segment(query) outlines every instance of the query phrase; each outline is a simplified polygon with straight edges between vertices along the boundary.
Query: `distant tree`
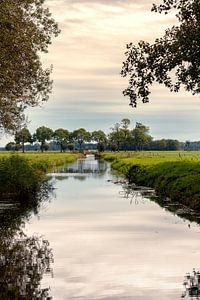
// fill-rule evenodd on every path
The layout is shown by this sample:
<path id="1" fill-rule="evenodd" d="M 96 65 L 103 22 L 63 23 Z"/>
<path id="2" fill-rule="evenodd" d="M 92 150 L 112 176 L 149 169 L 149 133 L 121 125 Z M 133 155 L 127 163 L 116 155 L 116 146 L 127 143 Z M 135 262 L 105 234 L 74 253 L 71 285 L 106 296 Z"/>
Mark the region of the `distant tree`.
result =
<path id="1" fill-rule="evenodd" d="M 67 149 L 67 144 L 69 140 L 69 131 L 65 129 L 61 128 L 58 129 L 54 131 L 56 132 L 53 133 L 53 137 L 57 144 L 60 145 L 60 151 L 62 152 Z"/>
<path id="2" fill-rule="evenodd" d="M 190 149 L 190 146 L 191 142 L 190 141 L 186 141 L 184 146 L 184 150 L 186 150 L 186 151 Z"/>
<path id="3" fill-rule="evenodd" d="M 123 138 L 124 149 L 126 152 L 128 145 L 129 144 L 131 143 L 131 131 L 130 133 L 129 127 L 130 123 L 131 123 L 129 119 L 125 118 L 123 119 L 122 119 L 121 123 Z"/>
<path id="4" fill-rule="evenodd" d="M 146 126 L 141 123 L 136 122 L 136 125 L 132 132 L 133 140 L 133 142 L 135 146 L 135 150 L 141 150 L 143 149 L 145 145 L 149 144 L 151 142 L 152 138 L 149 134 L 149 127 Z"/>
<path id="5" fill-rule="evenodd" d="M 82 149 L 82 147 L 83 143 L 88 142 L 91 140 L 91 136 L 90 133 L 83 128 L 79 128 L 81 129 L 78 129 L 74 131 L 73 131 L 72 135 L 71 135 L 75 142 L 77 142 L 79 144 L 79 148 Z"/>
<path id="6" fill-rule="evenodd" d="M 106 144 L 101 142 L 97 144 L 97 150 L 100 152 L 104 152 L 106 148 Z"/>
<path id="7" fill-rule="evenodd" d="M 73 151 L 74 149 L 74 145 L 71 143 L 67 145 L 67 148 L 70 150 L 68 151 Z"/>
<path id="8" fill-rule="evenodd" d="M 111 133 L 109 135 L 109 139 L 111 146 L 112 144 L 112 149 L 116 148 L 117 151 L 121 150 L 120 149 L 120 144 L 123 140 L 123 132 L 121 128 L 121 124 L 120 123 L 116 123 L 111 129 Z"/>
<path id="9" fill-rule="evenodd" d="M 96 130 L 98 131 L 93 131 L 91 134 L 91 139 L 97 142 L 98 143 L 102 142 L 106 142 L 107 138 L 105 133 L 101 130 Z"/>
<path id="10" fill-rule="evenodd" d="M 98 151 L 102 152 L 103 151 L 105 150 L 105 147 L 107 140 L 106 134 L 101 130 L 97 130 L 99 131 L 93 131 L 91 135 L 91 139 L 96 142 L 97 142 L 97 147 Z"/>
<path id="11" fill-rule="evenodd" d="M 172 26 L 172 28 L 166 30 L 164 36 L 160 38 L 157 38 L 153 44 L 144 41 L 140 41 L 137 46 L 130 43 L 127 45 L 126 60 L 123 64 L 121 75 L 124 77 L 129 76 L 129 84 L 123 93 L 130 98 L 130 105 L 136 107 L 139 99 L 144 103 L 149 101 L 150 87 L 154 82 L 165 85 L 171 91 L 178 92 L 182 84 L 191 94 L 196 94 L 200 93 L 200 21 L 200 0 L 163 0 L 159 6 L 153 5 L 152 11 L 166 14 L 172 10 L 176 10 L 176 14 L 179 24 Z"/>
<path id="12" fill-rule="evenodd" d="M 167 142 L 167 150 L 174 151 L 181 149 L 180 148 L 180 142 L 178 140 L 168 139 Z"/>
<path id="13" fill-rule="evenodd" d="M 0 87 L 0 128 L 12 133 L 18 130 L 24 120 L 24 110 L 28 107 L 33 107 L 48 99 L 48 95 L 51 90 L 52 81 L 50 79 L 51 67 L 45 70 L 42 66 L 40 52 L 47 52 L 48 47 L 51 42 L 53 36 L 57 36 L 59 32 L 57 25 L 52 18 L 48 8 L 44 4 L 45 0 L 1 0 L 0 9 Z"/>
<path id="14" fill-rule="evenodd" d="M 41 144 L 41 149 L 42 153 L 44 151 L 46 147 L 45 145 L 46 141 L 47 141 L 51 140 L 53 136 L 53 132 L 52 129 L 51 129 L 47 127 L 43 126 L 38 128 L 37 127 L 36 131 L 35 135 L 34 135 L 38 142 L 39 141 Z"/>
<path id="15" fill-rule="evenodd" d="M 130 123 L 131 123 L 129 119 L 128 118 L 124 118 L 123 120 L 122 118 L 121 125 L 122 123 L 122 127 L 124 130 L 128 130 Z"/>
<path id="16" fill-rule="evenodd" d="M 49 144 L 45 142 L 42 146 L 42 150 L 44 151 L 48 151 L 49 149 Z"/>
<path id="17" fill-rule="evenodd" d="M 151 142 L 151 147 L 150 145 L 151 150 L 157 150 L 162 151 L 167 150 L 167 140 L 163 139 L 159 140 L 155 140 Z"/>
<path id="18" fill-rule="evenodd" d="M 113 143 L 111 143 L 110 146 L 110 150 L 114 152 L 116 151 L 120 151 L 118 149 L 120 148 L 117 148 L 117 145 Z"/>
<path id="19" fill-rule="evenodd" d="M 7 151 L 15 151 L 16 149 L 16 143 L 12 142 L 10 142 L 6 144 L 5 149 Z"/>
<path id="20" fill-rule="evenodd" d="M 181 148 L 181 144 L 178 140 L 168 139 L 162 139 L 160 140 L 156 140 L 151 142 L 150 147 L 151 150 L 170 151 L 180 150 Z"/>
<path id="21" fill-rule="evenodd" d="M 31 140 L 32 137 L 28 129 L 26 128 L 22 128 L 22 129 L 16 132 L 15 135 L 15 140 L 16 144 L 18 144 L 22 145 L 22 151 L 24 154 L 24 144 L 30 142 L 32 142 L 32 138 Z"/>

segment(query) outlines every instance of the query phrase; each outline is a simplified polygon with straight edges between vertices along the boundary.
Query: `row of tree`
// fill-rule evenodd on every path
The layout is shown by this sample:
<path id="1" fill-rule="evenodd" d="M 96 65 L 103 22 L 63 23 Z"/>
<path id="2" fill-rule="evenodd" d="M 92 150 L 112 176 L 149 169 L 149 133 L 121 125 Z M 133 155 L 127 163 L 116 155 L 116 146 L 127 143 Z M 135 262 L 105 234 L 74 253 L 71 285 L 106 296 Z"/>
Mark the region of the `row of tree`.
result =
<path id="1" fill-rule="evenodd" d="M 47 151 L 52 143 L 58 146 L 61 152 L 67 150 L 82 149 L 91 146 L 91 144 L 96 147 L 100 151 L 109 150 L 113 151 L 128 150 L 179 150 L 182 145 L 179 141 L 170 139 L 154 140 L 149 133 L 149 128 L 143 124 L 138 122 L 136 123 L 134 128 L 130 128 L 131 123 L 129 119 L 123 119 L 120 123 L 116 123 L 111 129 L 110 133 L 106 134 L 101 130 L 97 130 L 89 133 L 86 129 L 82 128 L 77 129 L 71 132 L 66 129 L 60 128 L 54 131 L 50 128 L 44 126 L 37 128 L 35 133 L 31 134 L 27 128 L 23 128 L 15 133 L 15 142 L 11 142 L 6 145 L 6 150 L 17 150 L 21 149 L 24 153 L 26 143 L 33 144 L 39 143 L 40 151 Z"/>

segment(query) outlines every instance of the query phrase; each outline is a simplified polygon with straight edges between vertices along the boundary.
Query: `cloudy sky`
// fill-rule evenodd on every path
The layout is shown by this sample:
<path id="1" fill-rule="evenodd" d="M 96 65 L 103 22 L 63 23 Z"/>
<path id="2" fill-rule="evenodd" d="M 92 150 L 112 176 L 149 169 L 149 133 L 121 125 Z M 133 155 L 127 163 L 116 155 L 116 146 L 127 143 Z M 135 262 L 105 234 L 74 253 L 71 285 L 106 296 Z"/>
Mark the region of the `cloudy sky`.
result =
<path id="1" fill-rule="evenodd" d="M 107 132 L 117 122 L 124 118 L 129 118 L 133 123 L 141 122 L 150 127 L 152 136 L 156 138 L 177 138 L 181 140 L 200 140 L 200 124 L 199 120 L 200 110 L 200 97 L 190 95 L 183 90 L 177 94 L 170 93 L 166 88 L 156 84 L 152 91 L 150 104 L 140 104 L 136 110 L 129 106 L 129 99 L 124 97 L 122 93 L 129 80 L 120 77 L 120 72 L 127 43 L 131 42 L 136 43 L 141 40 L 152 41 L 163 34 L 164 30 L 175 22 L 173 14 L 166 16 L 150 12 L 152 4 L 150 0 L 47 0 L 47 4 L 58 23 L 62 33 L 53 41 L 53 45 L 49 48 L 49 52 L 44 58 L 44 62 L 47 66 L 53 64 L 54 68 L 52 76 L 54 83 L 53 91 L 48 102 L 43 107 L 29 110 L 28 115 L 30 121 L 29 128 L 33 133 L 37 127 L 44 125 L 55 129 L 60 127 L 72 130 L 83 127 L 89 130 L 103 129 Z M 161 1 L 157 0 L 155 4 Z"/>

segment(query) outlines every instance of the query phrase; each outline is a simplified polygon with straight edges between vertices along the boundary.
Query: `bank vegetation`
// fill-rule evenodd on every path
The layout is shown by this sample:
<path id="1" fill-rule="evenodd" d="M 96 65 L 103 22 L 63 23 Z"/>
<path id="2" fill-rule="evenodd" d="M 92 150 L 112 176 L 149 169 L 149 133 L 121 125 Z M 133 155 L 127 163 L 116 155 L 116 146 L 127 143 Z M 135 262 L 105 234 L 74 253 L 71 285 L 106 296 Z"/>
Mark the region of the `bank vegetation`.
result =
<path id="1" fill-rule="evenodd" d="M 200 152 L 145 152 L 137 153 L 139 152 L 126 153 L 124 152 L 115 154 L 107 153 L 103 155 L 104 159 L 111 162 L 112 168 L 127 178 L 129 182 L 148 187 L 154 188 L 158 195 L 169 198 L 172 201 L 181 203 L 193 209 L 200 210 Z"/>

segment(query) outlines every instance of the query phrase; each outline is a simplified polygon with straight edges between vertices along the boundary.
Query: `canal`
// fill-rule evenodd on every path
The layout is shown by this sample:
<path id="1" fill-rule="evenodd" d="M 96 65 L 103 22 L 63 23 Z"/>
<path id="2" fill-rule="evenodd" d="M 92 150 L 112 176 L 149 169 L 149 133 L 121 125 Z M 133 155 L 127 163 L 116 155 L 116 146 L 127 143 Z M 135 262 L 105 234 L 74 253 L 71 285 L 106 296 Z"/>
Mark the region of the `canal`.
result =
<path id="1" fill-rule="evenodd" d="M 23 225 L 23 234 L 27 237 L 34 237 L 38 245 L 42 243 L 49 249 L 46 253 L 44 249 L 37 258 L 41 264 L 42 258 L 48 262 L 37 268 L 42 275 L 38 284 L 43 293 L 43 299 L 40 293 L 41 299 L 69 300 L 73 299 L 88 300 L 126 300 L 131 299 L 136 300 L 156 300 L 199 299 L 198 296 L 191 297 L 185 293 L 185 288 L 183 284 L 185 275 L 189 272 L 192 276 L 193 268 L 197 271 L 200 266 L 200 228 L 198 224 L 179 217 L 161 207 L 147 196 L 143 196 L 138 190 L 129 196 L 124 190 L 125 182 L 112 173 L 109 164 L 103 161 L 95 160 L 93 156 L 89 156 L 85 159 L 77 161 L 69 166 L 64 166 L 50 175 L 54 188 L 50 200 L 43 202 L 38 212 L 31 213 Z"/>

